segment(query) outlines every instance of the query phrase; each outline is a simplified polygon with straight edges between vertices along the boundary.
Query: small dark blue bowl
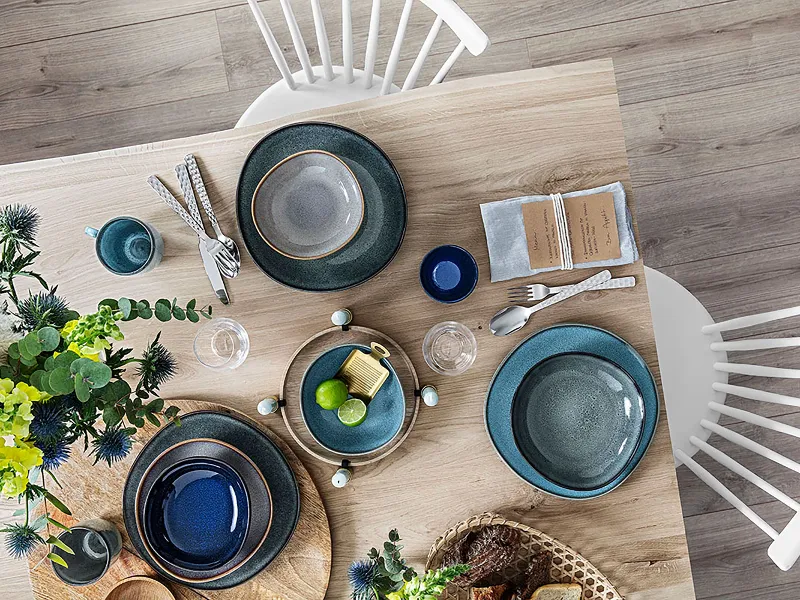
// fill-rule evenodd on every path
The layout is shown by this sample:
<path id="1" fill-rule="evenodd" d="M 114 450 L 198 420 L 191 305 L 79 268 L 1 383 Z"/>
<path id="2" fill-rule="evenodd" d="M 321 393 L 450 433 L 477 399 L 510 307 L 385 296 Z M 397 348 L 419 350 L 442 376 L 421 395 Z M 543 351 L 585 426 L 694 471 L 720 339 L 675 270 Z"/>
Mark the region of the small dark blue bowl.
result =
<path id="1" fill-rule="evenodd" d="M 443 245 L 433 249 L 423 259 L 420 268 L 420 282 L 427 295 L 438 302 L 447 303 L 455 303 L 465 299 L 472 293 L 477 284 L 479 276 L 478 266 L 473 256 L 462 247 L 454 245 Z"/>
<path id="2" fill-rule="evenodd" d="M 144 530 L 154 552 L 167 562 L 183 568 L 201 570 L 214 568 L 224 564 L 236 555 L 243 544 L 249 527 L 249 497 L 240 476 L 229 466 L 213 459 L 199 458 L 183 461 L 166 470 L 155 483 L 146 501 L 144 512 Z"/>

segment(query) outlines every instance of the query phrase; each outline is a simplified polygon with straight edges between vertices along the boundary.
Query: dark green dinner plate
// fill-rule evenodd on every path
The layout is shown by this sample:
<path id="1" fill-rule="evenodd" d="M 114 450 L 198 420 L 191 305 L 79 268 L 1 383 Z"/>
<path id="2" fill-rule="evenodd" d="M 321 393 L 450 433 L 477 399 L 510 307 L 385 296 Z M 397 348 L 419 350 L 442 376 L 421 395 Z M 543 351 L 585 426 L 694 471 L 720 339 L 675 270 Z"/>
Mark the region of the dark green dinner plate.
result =
<path id="1" fill-rule="evenodd" d="M 269 277 L 286 286 L 305 291 L 333 291 L 346 289 L 363 283 L 385 268 L 400 248 L 406 228 L 407 210 L 404 188 L 396 169 L 383 151 L 363 135 L 341 126 L 324 123 L 300 123 L 283 127 L 270 133 L 257 143 L 246 159 L 240 175 L 237 191 L 237 213 L 239 228 L 246 247 L 254 261 Z M 353 171 L 362 189 L 365 205 L 364 221 L 354 238 L 342 249 L 322 258 L 311 260 L 296 260 L 280 254 L 263 241 L 253 221 L 251 209 L 253 195 L 260 181 L 268 171 L 282 160 L 296 153 L 314 149 L 327 151 L 341 158 Z"/>

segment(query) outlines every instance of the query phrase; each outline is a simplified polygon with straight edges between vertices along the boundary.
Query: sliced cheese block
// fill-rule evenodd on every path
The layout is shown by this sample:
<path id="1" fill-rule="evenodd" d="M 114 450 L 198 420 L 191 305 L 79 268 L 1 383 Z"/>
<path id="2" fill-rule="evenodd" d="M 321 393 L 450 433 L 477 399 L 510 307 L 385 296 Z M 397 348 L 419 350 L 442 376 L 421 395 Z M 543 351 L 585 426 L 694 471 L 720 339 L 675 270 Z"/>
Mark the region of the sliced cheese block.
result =
<path id="1" fill-rule="evenodd" d="M 581 600 L 583 590 L 581 585 L 577 584 L 549 584 L 538 588 L 529 599 L 532 600 Z"/>

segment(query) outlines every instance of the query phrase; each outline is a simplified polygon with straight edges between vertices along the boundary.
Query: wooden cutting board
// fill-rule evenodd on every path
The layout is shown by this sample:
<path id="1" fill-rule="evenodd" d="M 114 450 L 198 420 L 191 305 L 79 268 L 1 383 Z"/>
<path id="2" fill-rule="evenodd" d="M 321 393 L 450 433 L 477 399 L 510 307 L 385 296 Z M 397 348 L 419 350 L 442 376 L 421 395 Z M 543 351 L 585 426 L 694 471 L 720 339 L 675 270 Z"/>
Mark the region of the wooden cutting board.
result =
<path id="1" fill-rule="evenodd" d="M 331 564 L 331 539 L 327 516 L 320 496 L 307 470 L 288 446 L 275 434 L 239 412 L 224 406 L 198 401 L 174 401 L 183 414 L 199 410 L 213 410 L 233 415 L 258 427 L 281 449 L 295 474 L 300 489 L 301 503 L 300 519 L 293 536 L 281 554 L 260 574 L 238 587 L 220 591 L 194 590 L 172 583 L 167 583 L 177 600 L 243 600 L 251 598 L 262 600 L 323 600 L 327 589 Z M 54 518 L 71 525 L 88 518 L 101 517 L 115 523 L 123 536 L 123 549 L 120 557 L 103 578 L 95 584 L 83 587 L 69 587 L 56 577 L 42 547 L 29 558 L 30 577 L 34 596 L 39 600 L 103 600 L 114 585 L 122 579 L 137 575 L 157 576 L 153 569 L 135 554 L 125 529 L 122 513 L 122 493 L 127 474 L 142 447 L 159 429 L 149 425 L 137 433 L 133 450 L 125 460 L 111 468 L 103 464 L 93 465 L 93 458 L 83 451 L 82 441 L 73 445 L 71 461 L 59 468 L 57 475 L 64 488 L 52 490 L 73 511 L 73 517 L 68 517 L 51 508 Z"/>

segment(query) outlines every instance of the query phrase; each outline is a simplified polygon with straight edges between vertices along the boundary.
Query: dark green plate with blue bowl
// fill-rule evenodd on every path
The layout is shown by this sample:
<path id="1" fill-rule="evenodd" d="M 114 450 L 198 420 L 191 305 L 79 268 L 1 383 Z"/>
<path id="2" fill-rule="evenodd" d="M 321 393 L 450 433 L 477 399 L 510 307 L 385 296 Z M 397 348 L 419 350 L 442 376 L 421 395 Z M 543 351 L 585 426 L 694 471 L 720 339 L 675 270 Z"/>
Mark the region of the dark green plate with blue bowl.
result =
<path id="1" fill-rule="evenodd" d="M 208 590 L 225 589 L 239 585 L 261 572 L 280 554 L 294 533 L 300 514 L 300 494 L 295 476 L 283 453 L 263 432 L 239 419 L 223 413 L 208 411 L 199 411 L 181 416 L 181 427 L 170 424 L 161 429 L 143 448 L 137 457 L 128 475 L 123 492 L 123 515 L 126 528 L 135 551 L 163 577 L 189 587 Z M 250 557 L 233 571 L 212 580 L 190 582 L 167 569 L 150 553 L 139 532 L 136 516 L 138 491 L 154 460 L 167 450 L 183 442 L 201 439 L 217 440 L 234 447 L 249 458 L 261 474 L 269 489 L 272 510 L 267 513 L 259 511 L 250 515 L 251 526 L 259 519 L 271 519 L 266 537 Z M 240 473 L 246 484 L 248 479 Z"/>
<path id="2" fill-rule="evenodd" d="M 382 448 L 391 442 L 400 431 L 404 421 L 406 409 L 404 392 L 396 374 L 388 359 L 382 359 L 381 364 L 389 370 L 389 376 L 374 397 L 368 404 L 366 421 L 355 427 L 349 427 L 339 422 L 336 410 L 325 410 L 316 404 L 316 387 L 325 380 L 333 378 L 352 350 L 357 349 L 369 354 L 371 348 L 358 344 L 346 344 L 331 349 L 321 354 L 308 368 L 301 383 L 301 407 L 303 419 L 311 435 L 320 445 L 333 452 L 345 456 L 360 456 Z"/>
<path id="3" fill-rule="evenodd" d="M 258 142 L 245 160 L 237 186 L 237 215 L 239 228 L 245 245 L 254 261 L 264 273 L 277 282 L 298 290 L 321 292 L 347 289 L 365 282 L 386 267 L 400 248 L 406 230 L 407 212 L 405 192 L 398 173 L 387 155 L 374 143 L 359 133 L 338 125 L 308 122 L 289 125 L 273 131 Z M 298 260 L 282 254 L 270 247 L 261 237 L 252 217 L 253 196 L 262 178 L 277 164 L 288 157 L 307 150 L 323 150 L 340 158 L 354 173 L 364 195 L 364 216 L 362 224 L 351 241 L 337 252 L 312 260 Z"/>
<path id="4" fill-rule="evenodd" d="M 653 438 L 659 417 L 659 404 L 656 384 L 644 360 L 629 344 L 612 333 L 596 327 L 570 324 L 547 328 L 533 334 L 514 349 L 499 367 L 490 385 L 485 408 L 487 431 L 500 456 L 515 473 L 532 485 L 555 496 L 571 499 L 588 499 L 608 493 L 622 483 L 637 467 Z"/>

